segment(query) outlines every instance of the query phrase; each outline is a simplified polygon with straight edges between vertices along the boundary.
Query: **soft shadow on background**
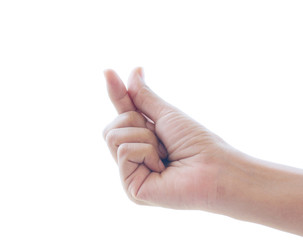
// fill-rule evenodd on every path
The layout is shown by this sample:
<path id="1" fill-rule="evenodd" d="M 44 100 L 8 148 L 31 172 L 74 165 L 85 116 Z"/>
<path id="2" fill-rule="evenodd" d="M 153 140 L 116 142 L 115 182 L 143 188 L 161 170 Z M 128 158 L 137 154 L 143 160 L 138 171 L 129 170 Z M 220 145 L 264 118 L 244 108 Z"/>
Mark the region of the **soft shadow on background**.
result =
<path id="1" fill-rule="evenodd" d="M 126 83 L 130 71 L 137 66 L 144 66 L 147 83 L 161 96 L 187 113 L 242 151 L 263 159 L 297 167 L 303 168 L 302 137 L 303 131 L 302 96 L 303 64 L 303 3 L 299 1 L 145 1 L 0 1 L 0 239 L 144 239 L 230 239 L 302 239 L 296 236 L 254 224 L 241 222 L 226 217 L 199 211 L 178 211 L 138 206 L 129 201 L 122 190 L 117 169 L 102 138 L 102 130 L 116 115 L 107 97 L 103 73 L 106 68 L 115 68 Z"/>

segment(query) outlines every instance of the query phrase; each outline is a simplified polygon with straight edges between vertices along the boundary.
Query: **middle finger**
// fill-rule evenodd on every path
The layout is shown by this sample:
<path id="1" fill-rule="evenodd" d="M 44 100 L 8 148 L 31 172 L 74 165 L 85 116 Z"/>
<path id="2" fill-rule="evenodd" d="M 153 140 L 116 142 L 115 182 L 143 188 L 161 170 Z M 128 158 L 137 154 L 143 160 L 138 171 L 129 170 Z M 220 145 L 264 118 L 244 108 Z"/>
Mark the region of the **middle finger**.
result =
<path id="1" fill-rule="evenodd" d="M 111 152 L 115 160 L 117 161 L 117 150 L 120 145 L 124 143 L 142 143 L 151 144 L 157 150 L 159 157 L 159 158 L 163 159 L 166 157 L 166 153 L 161 149 L 160 144 L 157 138 L 154 133 L 150 130 L 146 128 L 128 127 L 124 128 L 117 128 L 110 130 L 106 136 L 106 141 Z"/>

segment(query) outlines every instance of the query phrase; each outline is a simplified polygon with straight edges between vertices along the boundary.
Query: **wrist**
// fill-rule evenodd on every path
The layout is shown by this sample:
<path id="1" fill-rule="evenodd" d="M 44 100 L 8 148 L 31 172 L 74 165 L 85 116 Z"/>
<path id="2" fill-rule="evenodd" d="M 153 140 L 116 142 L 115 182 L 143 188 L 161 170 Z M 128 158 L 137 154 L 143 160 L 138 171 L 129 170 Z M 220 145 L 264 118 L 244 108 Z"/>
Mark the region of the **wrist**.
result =
<path id="1" fill-rule="evenodd" d="M 241 220 L 258 223 L 264 225 L 298 234 L 303 234 L 297 229 L 302 229 L 303 215 L 302 217 L 303 207 L 303 175 L 302 170 L 292 168 L 264 161 L 257 159 L 235 150 L 230 152 L 228 160 L 224 162 L 220 172 L 217 191 L 217 202 L 216 209 L 218 213 Z"/>
<path id="2" fill-rule="evenodd" d="M 258 201 L 258 198 L 262 198 L 264 192 L 262 184 L 262 175 L 266 175 L 266 173 L 260 173 L 266 171 L 260 163 L 255 159 L 236 150 L 232 149 L 229 153 L 227 158 L 222 164 L 219 176 L 218 176 L 217 199 L 217 211 L 221 214 L 235 218 L 249 221 L 250 216 L 247 210 L 255 206 Z"/>

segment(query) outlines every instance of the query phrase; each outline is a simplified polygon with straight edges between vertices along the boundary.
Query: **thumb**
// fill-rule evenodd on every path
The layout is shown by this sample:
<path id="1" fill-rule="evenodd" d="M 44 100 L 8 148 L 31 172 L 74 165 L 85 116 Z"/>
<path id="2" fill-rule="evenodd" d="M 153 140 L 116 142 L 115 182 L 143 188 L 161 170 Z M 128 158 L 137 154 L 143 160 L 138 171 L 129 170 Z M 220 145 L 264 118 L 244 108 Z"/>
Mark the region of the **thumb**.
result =
<path id="1" fill-rule="evenodd" d="M 145 84 L 144 79 L 143 68 L 139 67 L 134 69 L 129 78 L 128 85 L 128 92 L 138 110 L 139 110 L 154 122 L 156 123 L 159 119 L 163 117 L 169 113 L 176 110 L 175 108 L 166 102 L 158 96 Z"/>

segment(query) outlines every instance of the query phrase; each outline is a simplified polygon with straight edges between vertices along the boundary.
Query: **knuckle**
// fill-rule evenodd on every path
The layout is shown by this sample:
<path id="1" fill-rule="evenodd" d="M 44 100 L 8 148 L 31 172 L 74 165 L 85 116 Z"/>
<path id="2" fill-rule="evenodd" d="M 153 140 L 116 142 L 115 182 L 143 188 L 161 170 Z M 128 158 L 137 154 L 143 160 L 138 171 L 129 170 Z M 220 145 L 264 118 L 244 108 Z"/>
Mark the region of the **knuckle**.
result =
<path id="1" fill-rule="evenodd" d="M 129 148 L 127 144 L 124 143 L 122 144 L 118 147 L 117 154 L 118 158 L 125 158 L 125 155 L 126 157 L 129 151 Z"/>
<path id="2" fill-rule="evenodd" d="M 106 140 L 107 135 L 111 129 L 111 127 L 112 123 L 109 123 L 103 130 L 102 135 L 104 140 Z"/>
<path id="3" fill-rule="evenodd" d="M 109 131 L 106 135 L 105 139 L 107 143 L 109 146 L 113 146 L 116 145 L 118 136 L 117 133 L 116 129 L 113 129 Z"/>
<path id="4" fill-rule="evenodd" d="M 146 200 L 147 199 L 148 199 L 147 193 L 143 191 L 140 191 L 139 189 L 139 191 L 134 194 L 133 193 L 133 198 L 137 201 L 141 201 L 141 202 Z"/>
<path id="5" fill-rule="evenodd" d="M 104 128 L 102 134 L 104 140 L 106 140 L 106 138 L 108 131 L 108 126 Z"/>

